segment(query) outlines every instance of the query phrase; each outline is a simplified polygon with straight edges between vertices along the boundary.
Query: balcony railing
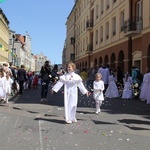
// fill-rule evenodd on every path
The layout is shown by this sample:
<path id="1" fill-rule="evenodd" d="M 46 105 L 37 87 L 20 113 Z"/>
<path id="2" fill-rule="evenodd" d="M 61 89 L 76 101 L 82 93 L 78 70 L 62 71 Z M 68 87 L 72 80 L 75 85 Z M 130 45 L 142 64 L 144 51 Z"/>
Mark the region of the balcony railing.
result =
<path id="1" fill-rule="evenodd" d="M 86 28 L 87 30 L 91 30 L 93 27 L 93 20 L 88 20 L 86 23 Z"/>
<path id="2" fill-rule="evenodd" d="M 141 33 L 142 27 L 143 22 L 142 17 L 132 17 L 132 18 L 125 21 L 124 24 L 124 31 L 125 35 L 128 35 L 126 36 L 131 35 L 132 35 Z"/>

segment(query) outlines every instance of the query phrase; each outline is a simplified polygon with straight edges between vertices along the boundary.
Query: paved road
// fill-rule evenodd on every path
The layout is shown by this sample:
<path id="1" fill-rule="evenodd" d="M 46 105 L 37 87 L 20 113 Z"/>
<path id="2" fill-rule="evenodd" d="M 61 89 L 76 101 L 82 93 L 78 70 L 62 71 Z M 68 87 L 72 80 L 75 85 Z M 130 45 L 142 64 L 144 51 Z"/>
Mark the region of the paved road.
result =
<path id="1" fill-rule="evenodd" d="M 48 94 L 48 99 L 49 101 L 42 104 L 40 102 L 40 89 L 36 90 L 30 89 L 32 90 L 25 91 L 22 96 L 17 96 L 11 99 L 8 105 L 0 104 L 0 150 L 149 150 L 150 142 L 150 105 L 146 105 L 145 103 L 138 100 L 136 100 L 106 99 L 102 107 L 102 112 L 98 115 L 95 114 L 95 104 L 92 97 L 87 98 L 79 93 L 79 100 L 77 112 L 77 116 L 78 122 L 71 124 L 65 124 L 64 118 L 63 97 L 63 90 L 56 94 L 52 95 Z"/>

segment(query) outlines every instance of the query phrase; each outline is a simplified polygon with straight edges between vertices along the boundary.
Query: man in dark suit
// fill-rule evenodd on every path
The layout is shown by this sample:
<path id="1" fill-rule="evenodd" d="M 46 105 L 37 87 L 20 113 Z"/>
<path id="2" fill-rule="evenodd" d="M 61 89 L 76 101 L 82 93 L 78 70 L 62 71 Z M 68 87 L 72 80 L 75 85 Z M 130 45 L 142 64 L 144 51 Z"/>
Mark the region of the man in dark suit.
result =
<path id="1" fill-rule="evenodd" d="M 23 90 L 23 85 L 26 80 L 27 80 L 26 73 L 25 68 L 24 70 L 24 65 L 21 65 L 21 67 L 18 71 L 17 75 L 17 79 L 19 83 L 19 94 L 22 94 Z"/>

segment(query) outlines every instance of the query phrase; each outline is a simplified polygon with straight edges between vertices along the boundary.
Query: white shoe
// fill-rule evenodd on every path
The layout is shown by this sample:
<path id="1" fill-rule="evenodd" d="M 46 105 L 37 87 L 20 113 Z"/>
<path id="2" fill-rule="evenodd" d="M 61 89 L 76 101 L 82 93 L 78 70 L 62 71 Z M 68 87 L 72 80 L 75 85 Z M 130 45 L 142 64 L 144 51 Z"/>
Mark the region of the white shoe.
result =
<path id="1" fill-rule="evenodd" d="M 68 124 L 71 124 L 73 122 L 69 120 L 65 122 Z"/>
<path id="2" fill-rule="evenodd" d="M 45 99 L 44 97 L 44 101 L 47 101 L 46 97 Z"/>
<path id="3" fill-rule="evenodd" d="M 77 121 L 76 117 L 72 122 L 77 122 Z"/>
<path id="4" fill-rule="evenodd" d="M 44 97 L 43 99 L 42 97 L 40 101 L 43 102 L 44 101 Z"/>
<path id="5" fill-rule="evenodd" d="M 96 111 L 95 114 L 98 114 L 100 112 Z"/>
<path id="6" fill-rule="evenodd" d="M 101 110 L 101 109 L 99 109 L 98 111 L 100 114 Z"/>

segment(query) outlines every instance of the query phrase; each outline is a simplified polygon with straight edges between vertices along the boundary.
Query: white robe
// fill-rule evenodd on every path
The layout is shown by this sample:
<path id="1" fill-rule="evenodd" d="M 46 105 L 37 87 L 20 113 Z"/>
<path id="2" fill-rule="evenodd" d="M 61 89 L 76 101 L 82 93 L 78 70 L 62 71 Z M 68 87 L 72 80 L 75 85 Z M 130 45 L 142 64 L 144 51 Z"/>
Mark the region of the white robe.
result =
<path id="1" fill-rule="evenodd" d="M 12 93 L 11 92 L 12 85 L 13 81 L 9 76 L 8 80 L 5 76 L 4 78 L 5 88 L 5 92 L 8 94 Z"/>
<path id="2" fill-rule="evenodd" d="M 5 97 L 5 88 L 4 77 L 3 77 L 1 78 L 0 79 L 0 99 L 4 99 Z"/>
<path id="3" fill-rule="evenodd" d="M 60 75 L 60 80 L 56 83 L 52 89 L 52 90 L 56 92 L 64 85 L 64 97 L 65 113 L 65 117 L 66 121 L 72 121 L 74 120 L 76 116 L 76 112 L 78 99 L 78 92 L 77 87 L 79 88 L 82 93 L 82 94 L 86 94 L 88 92 L 84 86 L 82 82 L 82 81 L 81 77 L 77 74 L 73 72 L 65 74 L 61 76 Z"/>
<path id="4" fill-rule="evenodd" d="M 96 101 L 103 101 L 104 99 L 103 91 L 104 89 L 104 83 L 101 79 L 100 81 L 94 81 L 93 84 L 93 97 L 95 100 Z M 101 91 L 100 92 L 100 90 L 101 90 Z"/>
<path id="5" fill-rule="evenodd" d="M 132 99 L 132 77 L 128 77 L 127 81 L 125 78 L 123 79 L 124 83 L 124 87 L 122 97 L 124 99 Z"/>
<path id="6" fill-rule="evenodd" d="M 118 98 L 119 97 L 119 93 L 118 89 L 116 85 L 116 78 L 112 75 L 110 75 L 109 78 L 109 85 L 107 89 L 106 88 L 105 96 L 108 98 Z"/>
<path id="7" fill-rule="evenodd" d="M 150 78 L 150 74 L 149 73 L 145 73 L 147 74 L 144 74 L 143 81 L 141 86 L 140 99 L 147 100 L 149 90 L 148 89 Z"/>

